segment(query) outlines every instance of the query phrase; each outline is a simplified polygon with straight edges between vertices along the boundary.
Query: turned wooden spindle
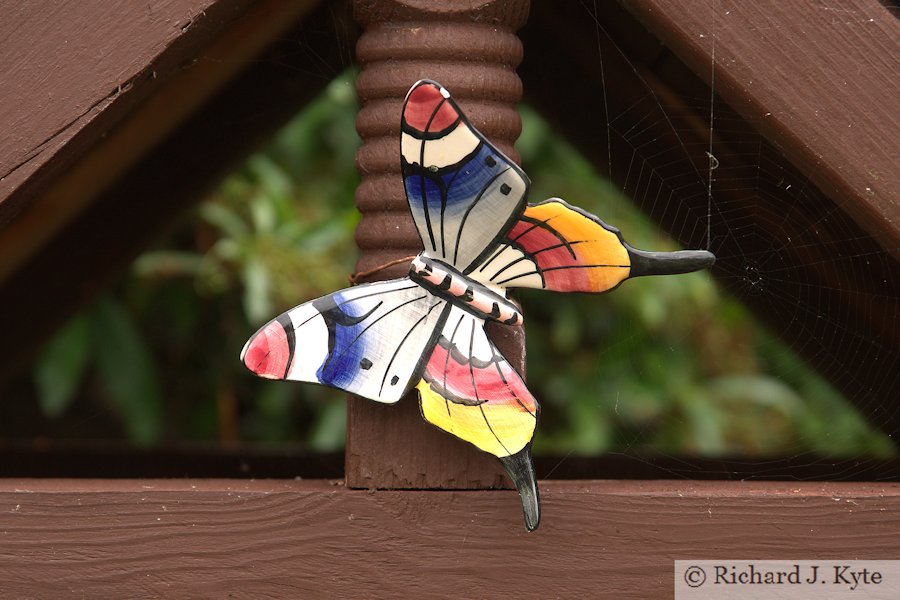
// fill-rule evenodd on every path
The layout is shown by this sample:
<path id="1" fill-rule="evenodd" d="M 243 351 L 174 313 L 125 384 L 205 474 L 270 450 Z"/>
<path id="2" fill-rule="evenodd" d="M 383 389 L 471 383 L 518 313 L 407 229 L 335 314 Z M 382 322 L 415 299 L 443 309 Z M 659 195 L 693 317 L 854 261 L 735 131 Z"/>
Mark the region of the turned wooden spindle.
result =
<path id="1" fill-rule="evenodd" d="M 353 15 L 365 30 L 357 45 L 357 59 L 362 68 L 356 84 L 361 106 L 356 125 L 363 142 L 356 159 L 362 180 L 356 194 L 356 204 L 362 215 L 355 237 L 361 253 L 356 272 L 366 272 L 401 258 L 417 254 L 423 248 L 408 210 L 400 169 L 400 118 L 404 97 L 414 82 L 426 77 L 445 85 L 474 125 L 512 159 L 519 161 L 513 145 L 522 127 L 515 106 L 522 96 L 522 84 L 514 69 L 522 59 L 523 47 L 515 32 L 527 19 L 529 0 L 433 2 L 426 0 L 356 0 Z M 354 397 L 349 401 L 346 482 L 349 487 L 467 489 L 510 486 L 499 461 L 425 422 L 419 413 L 417 393 L 413 392 L 395 405 L 382 405 Z M 524 335 L 521 328 L 489 327 L 492 339 L 516 369 L 524 371 Z M 373 281 L 405 276 L 409 265 L 402 264 L 380 270 L 359 281 Z"/>

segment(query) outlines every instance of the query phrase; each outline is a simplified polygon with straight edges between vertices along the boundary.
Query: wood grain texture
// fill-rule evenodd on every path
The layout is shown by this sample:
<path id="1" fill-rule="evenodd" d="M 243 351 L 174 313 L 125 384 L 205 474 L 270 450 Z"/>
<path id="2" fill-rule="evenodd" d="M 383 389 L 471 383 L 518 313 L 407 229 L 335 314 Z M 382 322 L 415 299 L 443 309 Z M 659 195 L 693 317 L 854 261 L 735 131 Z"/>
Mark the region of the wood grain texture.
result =
<path id="1" fill-rule="evenodd" d="M 900 559 L 900 484 L 845 484 L 558 481 L 542 482 L 545 511 L 541 529 L 529 534 L 524 530 L 515 491 L 354 491 L 328 481 L 138 480 L 2 480 L 0 484 L 0 592 L 4 598 L 86 597 L 96 599 L 132 597 L 149 598 L 570 598 L 665 599 L 673 596 L 673 560 L 695 558 Z"/>
<path id="2" fill-rule="evenodd" d="M 410 215 L 400 171 L 400 118 L 403 101 L 411 85 L 422 78 L 434 79 L 447 88 L 476 127 L 514 160 L 519 158 L 512 147 L 522 127 L 515 106 L 523 91 L 514 67 L 522 60 L 522 44 L 514 33 L 527 19 L 528 0 L 497 0 L 446 4 L 409 0 L 361 0 L 354 3 L 354 16 L 365 29 L 357 44 L 357 58 L 362 68 L 356 84 L 362 106 L 356 124 L 363 143 L 357 154 L 357 165 L 362 178 L 355 199 L 362 216 L 355 236 L 362 253 L 356 268 L 360 273 L 421 251 L 421 242 Z M 498 460 L 426 423 L 419 412 L 417 392 L 412 393 L 391 407 L 351 397 L 349 401 L 346 482 L 351 487 L 388 488 L 436 488 L 457 489 L 506 487 L 510 485 Z M 524 334 L 520 328 L 490 327 L 488 331 L 502 353 L 519 372 L 524 372 Z M 379 271 L 364 281 L 406 276 L 409 265 L 400 265 Z"/>
<path id="3" fill-rule="evenodd" d="M 875 236 L 884 249 L 900 259 L 900 172 L 896 167 L 900 148 L 900 111 L 896 110 L 900 87 L 896 58 L 900 53 L 900 22 L 878 0 L 848 0 L 833 6 L 812 2 L 711 2 L 707 0 L 635 0 L 624 4 L 705 81 L 710 82 L 712 57 L 714 52 L 716 92 L 746 119 L 751 120 L 765 137 L 775 141 L 788 158 L 861 227 Z"/>
<path id="4" fill-rule="evenodd" d="M 113 129 L 143 101 L 167 87 L 231 20 L 245 13 L 250 3 L 240 0 L 168 0 L 140 10 L 128 3 L 76 2 L 58 3 L 49 11 L 42 2 L 18 3 L 13 17 L 4 19 L 0 39 L 4 39 L 0 83 L 5 91 L 0 102 L 0 125 L 8 137 L 0 146 L 0 226 L 6 226 L 0 244 L 0 281 L 7 276 L 57 232 L 139 155 L 142 144 L 130 139 L 104 160 L 104 168 L 93 168 L 90 174 L 54 190 L 59 178 L 93 152 L 95 147 Z M 184 91 L 179 102 L 170 99 L 165 109 L 154 114 L 154 127 L 132 136 L 150 146 L 194 106 Z"/>

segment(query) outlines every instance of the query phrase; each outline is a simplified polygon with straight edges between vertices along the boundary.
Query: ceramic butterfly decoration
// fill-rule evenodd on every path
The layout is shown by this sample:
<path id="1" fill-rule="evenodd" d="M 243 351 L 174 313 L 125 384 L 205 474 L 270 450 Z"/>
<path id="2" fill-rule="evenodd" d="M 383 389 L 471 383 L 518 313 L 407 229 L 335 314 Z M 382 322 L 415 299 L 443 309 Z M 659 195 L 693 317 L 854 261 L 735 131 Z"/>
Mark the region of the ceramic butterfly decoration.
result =
<path id="1" fill-rule="evenodd" d="M 536 530 L 540 520 L 539 497 L 530 449 L 540 409 L 524 382 L 488 338 L 483 327 L 486 319 L 521 327 L 523 314 L 506 296 L 509 288 L 534 288 L 567 292 L 606 292 L 630 277 L 691 272 L 711 265 L 715 257 L 707 251 L 647 252 L 629 247 L 615 228 L 555 197 L 539 204 L 526 204 L 529 177 L 473 127 L 445 88 L 432 80 L 418 81 L 407 94 L 401 117 L 401 164 L 407 200 L 425 250 L 411 262 L 409 277 L 356 286 L 307 302 L 280 315 L 260 329 L 246 344 L 240 357 L 249 370 L 262 377 L 326 384 L 378 402 L 394 403 L 414 388 L 418 390 L 422 416 L 429 422 L 499 458 L 516 485 L 522 501 L 526 528 Z"/>

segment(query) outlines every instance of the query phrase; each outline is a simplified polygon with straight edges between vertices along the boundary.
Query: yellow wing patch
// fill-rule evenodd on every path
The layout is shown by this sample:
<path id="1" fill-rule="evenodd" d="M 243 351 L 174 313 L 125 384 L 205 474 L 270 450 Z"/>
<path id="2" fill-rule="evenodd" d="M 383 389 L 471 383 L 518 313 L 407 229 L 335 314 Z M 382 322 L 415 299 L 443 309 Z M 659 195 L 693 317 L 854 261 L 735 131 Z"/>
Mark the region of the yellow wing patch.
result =
<path id="1" fill-rule="evenodd" d="M 420 408 L 425 419 L 440 428 L 474 445 L 484 451 L 499 457 L 509 456 L 520 451 L 531 441 L 536 425 L 536 419 L 534 415 L 516 402 L 488 401 L 478 405 L 470 405 L 449 401 L 433 390 L 431 384 L 421 379 L 417 386 L 420 396 Z"/>
<path id="2" fill-rule="evenodd" d="M 619 236 L 618 231 L 557 199 L 529 206 L 507 236 L 508 241 L 515 250 L 497 254 L 480 270 L 490 272 L 484 279 L 503 287 L 534 287 L 567 292 L 602 292 L 613 288 L 629 276 L 631 266 L 628 252 Z"/>

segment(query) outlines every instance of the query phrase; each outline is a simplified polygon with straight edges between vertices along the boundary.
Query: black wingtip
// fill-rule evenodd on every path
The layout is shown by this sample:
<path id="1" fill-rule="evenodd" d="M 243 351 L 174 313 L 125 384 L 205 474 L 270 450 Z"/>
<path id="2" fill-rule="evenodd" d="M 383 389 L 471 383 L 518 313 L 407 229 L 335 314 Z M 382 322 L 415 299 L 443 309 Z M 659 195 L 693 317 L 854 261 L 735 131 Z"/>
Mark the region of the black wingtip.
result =
<path id="1" fill-rule="evenodd" d="M 625 244 L 630 260 L 631 266 L 630 277 L 653 275 L 662 275 L 688 273 L 710 267 L 715 263 L 715 257 L 711 252 L 703 250 L 687 250 L 672 252 L 650 252 L 636 249 Z"/>
<path id="2" fill-rule="evenodd" d="M 540 502 L 535 473 L 531 453 L 530 444 L 516 454 L 499 458 L 516 486 L 522 503 L 525 525 L 529 532 L 538 529 L 540 521 Z"/>

